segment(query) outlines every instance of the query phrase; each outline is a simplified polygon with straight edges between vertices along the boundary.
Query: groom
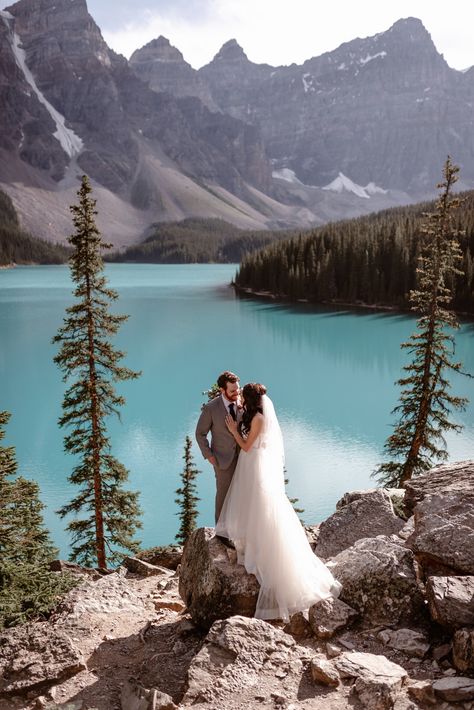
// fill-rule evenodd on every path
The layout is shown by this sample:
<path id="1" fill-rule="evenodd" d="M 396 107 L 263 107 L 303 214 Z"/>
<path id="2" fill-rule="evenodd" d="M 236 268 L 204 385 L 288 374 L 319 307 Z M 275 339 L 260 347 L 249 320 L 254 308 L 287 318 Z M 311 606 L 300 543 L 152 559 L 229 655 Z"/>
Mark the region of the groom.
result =
<path id="1" fill-rule="evenodd" d="M 235 420 L 241 420 L 241 410 L 239 400 L 240 389 L 238 376 L 231 372 L 225 370 L 217 379 L 220 395 L 216 397 L 203 406 L 196 428 L 196 439 L 204 458 L 208 460 L 214 468 L 216 479 L 215 520 L 217 522 L 236 467 L 239 449 L 233 436 L 226 427 L 225 418 L 228 414 Z M 210 431 L 211 437 L 210 444 L 207 437 Z"/>

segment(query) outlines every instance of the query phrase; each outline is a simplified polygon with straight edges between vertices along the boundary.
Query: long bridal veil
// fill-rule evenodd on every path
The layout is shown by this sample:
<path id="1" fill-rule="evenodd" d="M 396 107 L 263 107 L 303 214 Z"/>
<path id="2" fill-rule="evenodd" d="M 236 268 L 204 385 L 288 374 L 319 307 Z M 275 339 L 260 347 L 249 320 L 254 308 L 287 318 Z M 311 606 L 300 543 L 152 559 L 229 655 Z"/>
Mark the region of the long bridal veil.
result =
<path id="1" fill-rule="evenodd" d="M 291 614 L 308 608 L 321 599 L 338 595 L 340 587 L 328 569 L 312 552 L 303 527 L 285 493 L 283 438 L 271 399 L 265 395 L 262 399 L 264 419 L 263 430 L 252 448 L 247 452 L 241 451 L 234 476 L 223 506 L 215 533 L 225 535 L 232 539 L 236 547 L 239 563 L 244 565 L 247 571 L 255 575 L 260 584 L 260 589 L 255 616 L 264 619 L 288 619 Z"/>

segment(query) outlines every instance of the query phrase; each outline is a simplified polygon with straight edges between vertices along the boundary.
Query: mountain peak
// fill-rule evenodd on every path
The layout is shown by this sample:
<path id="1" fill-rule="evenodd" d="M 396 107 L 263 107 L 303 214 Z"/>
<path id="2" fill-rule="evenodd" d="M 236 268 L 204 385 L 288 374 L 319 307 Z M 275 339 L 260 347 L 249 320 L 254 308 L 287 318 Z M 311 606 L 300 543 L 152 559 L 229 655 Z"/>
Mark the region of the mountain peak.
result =
<path id="1" fill-rule="evenodd" d="M 235 61 L 239 61 L 243 59 L 249 61 L 242 47 L 238 44 L 237 40 L 233 38 L 224 43 L 218 53 L 215 55 L 214 60 Z"/>
<path id="2" fill-rule="evenodd" d="M 175 47 L 174 47 L 166 37 L 160 35 L 159 37 L 152 40 L 141 48 L 136 50 L 131 56 L 130 61 L 132 63 L 138 60 L 143 61 L 148 61 L 152 60 L 164 62 L 185 62 L 184 58 L 181 52 Z"/>
<path id="3" fill-rule="evenodd" d="M 405 18 L 402 18 L 394 23 L 385 34 L 392 33 L 406 39 L 408 39 L 412 42 L 418 42 L 421 40 L 428 40 L 432 44 L 431 35 L 425 27 L 420 19 L 413 17 L 409 17 Z"/>

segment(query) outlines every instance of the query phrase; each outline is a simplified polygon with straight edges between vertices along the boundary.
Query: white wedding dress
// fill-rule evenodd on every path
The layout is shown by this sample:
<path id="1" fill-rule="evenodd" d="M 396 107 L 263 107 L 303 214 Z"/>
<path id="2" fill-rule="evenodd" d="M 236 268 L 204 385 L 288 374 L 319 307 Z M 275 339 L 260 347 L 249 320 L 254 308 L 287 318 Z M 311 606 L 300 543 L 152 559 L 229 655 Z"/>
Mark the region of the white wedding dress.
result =
<path id="1" fill-rule="evenodd" d="M 312 552 L 302 525 L 285 493 L 283 442 L 279 425 L 271 400 L 265 394 L 262 398 L 264 420 L 262 432 L 248 452 L 241 450 L 234 475 L 216 526 L 216 534 L 231 538 L 235 545 L 239 563 L 245 566 L 247 572 L 255 575 L 260 585 L 255 618 L 288 620 L 293 613 L 306 610 L 317 601 L 333 596 L 338 597 L 341 587 L 324 563 Z"/>

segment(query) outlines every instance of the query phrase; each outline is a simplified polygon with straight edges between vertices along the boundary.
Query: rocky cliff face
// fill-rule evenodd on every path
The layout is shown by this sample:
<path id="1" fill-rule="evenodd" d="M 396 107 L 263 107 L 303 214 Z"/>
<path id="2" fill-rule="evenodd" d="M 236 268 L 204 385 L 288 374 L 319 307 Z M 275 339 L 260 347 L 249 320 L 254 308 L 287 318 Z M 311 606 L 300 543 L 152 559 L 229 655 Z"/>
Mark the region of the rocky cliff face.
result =
<path id="1" fill-rule="evenodd" d="M 87 173 L 99 184 L 141 210 L 152 210 L 155 219 L 170 210 L 166 200 L 185 202 L 176 192 L 185 192 L 185 176 L 201 183 L 211 183 L 243 199 L 248 195 L 248 185 L 264 192 L 270 192 L 270 167 L 257 129 L 220 112 L 211 112 L 197 96 L 178 99 L 169 93 L 152 91 L 131 69 L 126 59 L 116 54 L 107 47 L 96 24 L 88 13 L 85 0 L 20 0 L 2 13 L 0 33 L 3 78 L 1 91 L 8 110 L 0 116 L 1 145 L 10 155 L 39 170 L 57 182 L 68 176 L 68 166 Z M 183 176 L 180 186 L 170 188 L 171 196 L 165 194 L 167 186 L 150 163 L 150 157 L 168 163 Z M 158 41 L 158 51 L 164 54 L 163 43 Z M 190 207 L 183 208 L 185 217 Z M 174 55 L 170 47 L 167 55 Z"/>
<path id="2" fill-rule="evenodd" d="M 306 184 L 325 186 L 341 172 L 362 186 L 372 181 L 385 188 L 405 190 L 414 193 L 429 189 L 435 183 L 446 154 L 450 153 L 461 164 L 463 177 L 471 182 L 474 177 L 474 140 L 471 125 L 472 77 L 451 69 L 436 49 L 429 34 L 418 19 L 410 18 L 397 22 L 387 31 L 374 36 L 345 43 L 336 50 L 308 60 L 302 66 L 274 67 L 252 64 L 234 40 L 225 44 L 211 63 L 200 70 L 199 74 L 208 82 L 213 98 L 223 111 L 261 127 L 268 154 L 278 168 L 290 168 Z"/>
<path id="3" fill-rule="evenodd" d="M 204 105 L 213 111 L 219 110 L 212 98 L 208 85 L 195 69 L 185 61 L 181 52 L 176 48 L 172 46 L 167 38 L 160 36 L 134 52 L 130 58 L 130 65 L 134 72 L 156 92 L 168 92 L 179 97 L 194 96 L 200 99 Z"/>

